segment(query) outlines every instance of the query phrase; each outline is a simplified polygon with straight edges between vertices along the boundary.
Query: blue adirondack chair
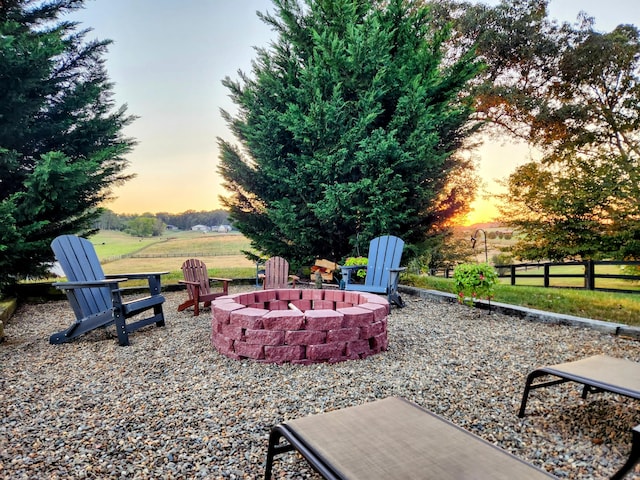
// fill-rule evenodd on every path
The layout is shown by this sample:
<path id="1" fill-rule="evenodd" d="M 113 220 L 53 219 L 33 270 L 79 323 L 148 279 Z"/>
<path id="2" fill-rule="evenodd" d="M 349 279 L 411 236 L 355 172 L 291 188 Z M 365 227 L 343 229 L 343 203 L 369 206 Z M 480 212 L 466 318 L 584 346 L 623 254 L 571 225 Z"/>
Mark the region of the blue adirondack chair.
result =
<path id="1" fill-rule="evenodd" d="M 123 346 L 129 345 L 128 334 L 144 326 L 154 323 L 159 327 L 165 324 L 162 306 L 165 299 L 160 293 L 161 287 L 160 276 L 168 272 L 109 275 L 104 274 L 93 245 L 88 240 L 72 235 L 63 235 L 53 240 L 51 247 L 67 278 L 68 282 L 58 282 L 53 284 L 56 288 L 64 290 L 76 316 L 76 321 L 68 328 L 51 336 L 50 343 L 55 344 L 66 343 L 89 331 L 115 323 L 119 344 Z M 120 283 L 132 279 L 148 279 L 149 289 L 149 296 L 125 302 L 122 297 Z M 153 315 L 127 324 L 127 319 L 153 308 Z"/>
<path id="2" fill-rule="evenodd" d="M 382 236 L 373 239 L 370 243 L 368 258 L 367 272 L 364 284 L 353 283 L 351 276 L 355 270 L 363 268 L 365 266 L 341 266 L 342 279 L 340 283 L 341 289 L 361 291 L 387 295 L 390 304 L 394 304 L 401 308 L 405 306 L 404 302 L 397 292 L 398 287 L 399 275 L 405 268 L 399 266 L 401 260 L 404 243 L 400 238 L 393 236 Z"/>

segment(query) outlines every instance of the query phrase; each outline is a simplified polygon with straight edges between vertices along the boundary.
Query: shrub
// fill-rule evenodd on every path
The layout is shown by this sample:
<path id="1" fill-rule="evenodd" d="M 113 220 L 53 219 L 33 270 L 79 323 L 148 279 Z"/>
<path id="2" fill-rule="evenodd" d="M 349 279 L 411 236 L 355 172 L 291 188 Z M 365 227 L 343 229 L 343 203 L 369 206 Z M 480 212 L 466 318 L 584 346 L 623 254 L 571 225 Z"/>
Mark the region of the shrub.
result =
<path id="1" fill-rule="evenodd" d="M 497 274 L 493 267 L 485 263 L 479 264 L 462 264 L 457 266 L 454 270 L 453 278 L 454 282 L 454 292 L 457 294 L 459 303 L 467 303 L 472 305 L 474 299 L 485 299 L 490 300 L 494 294 L 494 288 L 498 280 Z"/>
<path id="2" fill-rule="evenodd" d="M 343 264 L 346 266 L 367 266 L 368 262 L 368 257 L 348 257 Z M 365 278 L 367 273 L 366 268 L 362 268 L 364 269 L 359 269 L 355 272 L 357 277 L 361 278 Z"/>

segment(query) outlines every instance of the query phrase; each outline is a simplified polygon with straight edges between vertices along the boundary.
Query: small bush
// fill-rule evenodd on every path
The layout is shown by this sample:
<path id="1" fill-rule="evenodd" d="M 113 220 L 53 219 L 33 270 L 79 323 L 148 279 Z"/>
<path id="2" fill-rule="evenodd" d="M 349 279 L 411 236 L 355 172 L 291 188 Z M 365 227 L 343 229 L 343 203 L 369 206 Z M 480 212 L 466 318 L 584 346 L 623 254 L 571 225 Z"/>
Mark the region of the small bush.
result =
<path id="1" fill-rule="evenodd" d="M 479 264 L 462 264 L 457 266 L 454 270 L 453 278 L 454 282 L 454 292 L 458 297 L 458 301 L 461 303 L 473 304 L 473 300 L 478 299 L 485 299 L 490 300 L 494 295 L 494 288 L 498 280 L 498 276 L 493 267 L 485 263 Z"/>
<path id="2" fill-rule="evenodd" d="M 350 257 L 345 260 L 344 265 L 347 266 L 368 266 L 368 258 L 364 257 Z M 359 269 L 355 272 L 357 277 L 361 278 L 365 278 L 367 273 L 366 268 L 362 268 L 364 269 Z"/>

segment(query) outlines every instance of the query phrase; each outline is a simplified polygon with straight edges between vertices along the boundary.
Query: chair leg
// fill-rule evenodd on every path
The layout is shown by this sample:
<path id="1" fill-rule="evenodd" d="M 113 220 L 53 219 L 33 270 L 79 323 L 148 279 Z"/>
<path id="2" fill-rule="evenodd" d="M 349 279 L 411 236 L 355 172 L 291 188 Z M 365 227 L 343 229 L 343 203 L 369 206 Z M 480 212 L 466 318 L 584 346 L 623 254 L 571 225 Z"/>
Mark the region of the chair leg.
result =
<path id="1" fill-rule="evenodd" d="M 521 418 L 525 416 L 525 411 L 528 398 L 531 389 L 532 381 L 539 376 L 537 371 L 533 371 L 535 372 L 530 373 L 527 377 L 520 408 L 517 416 Z"/>
<path id="2" fill-rule="evenodd" d="M 129 339 L 127 330 L 126 321 L 122 312 L 114 312 L 115 320 L 116 332 L 118 337 L 119 345 L 122 346 L 129 346 Z"/>
<path id="3" fill-rule="evenodd" d="M 632 431 L 632 446 L 630 454 L 628 459 L 625 463 L 611 478 L 611 480 L 621 480 L 633 467 L 640 459 L 640 426 L 636 426 Z"/>
<path id="4" fill-rule="evenodd" d="M 274 457 L 277 455 L 294 450 L 294 447 L 288 443 L 280 444 L 280 439 L 283 437 L 277 425 L 271 431 L 269 438 L 268 450 L 265 467 L 265 473 L 264 480 L 271 480 Z"/>

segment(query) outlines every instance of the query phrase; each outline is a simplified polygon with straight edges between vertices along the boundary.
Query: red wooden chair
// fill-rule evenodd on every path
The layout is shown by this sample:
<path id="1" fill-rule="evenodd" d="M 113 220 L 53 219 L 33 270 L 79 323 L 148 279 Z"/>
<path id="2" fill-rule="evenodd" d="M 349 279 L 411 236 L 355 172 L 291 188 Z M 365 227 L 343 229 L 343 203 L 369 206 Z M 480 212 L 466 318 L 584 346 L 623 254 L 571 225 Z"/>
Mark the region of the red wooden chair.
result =
<path id="1" fill-rule="evenodd" d="M 201 260 L 195 259 L 188 259 L 183 263 L 181 268 L 185 279 L 178 282 L 187 286 L 188 299 L 177 308 L 179 312 L 191 306 L 194 306 L 194 316 L 199 316 L 200 302 L 204 302 L 204 307 L 210 306 L 212 300 L 223 295 L 228 295 L 228 283 L 233 279 L 223 278 L 209 278 L 207 267 Z M 222 282 L 222 292 L 211 292 L 211 281 Z"/>
<path id="2" fill-rule="evenodd" d="M 293 288 L 295 288 L 295 283 L 300 278 L 294 275 L 289 275 L 289 263 L 282 257 L 275 256 L 267 260 L 265 264 L 265 270 L 264 274 L 260 274 L 260 276 L 263 280 L 263 289 L 288 288 L 289 284 L 289 280 L 291 280 Z"/>

